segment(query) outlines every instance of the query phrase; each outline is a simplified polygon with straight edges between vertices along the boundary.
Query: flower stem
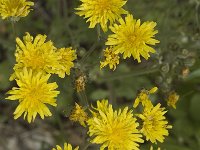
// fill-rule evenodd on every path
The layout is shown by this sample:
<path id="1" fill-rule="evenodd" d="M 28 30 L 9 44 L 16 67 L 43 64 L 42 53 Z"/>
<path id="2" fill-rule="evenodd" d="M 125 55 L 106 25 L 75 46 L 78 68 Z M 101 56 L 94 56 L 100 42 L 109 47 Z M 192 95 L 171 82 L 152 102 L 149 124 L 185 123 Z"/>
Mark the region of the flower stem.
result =
<path id="1" fill-rule="evenodd" d="M 80 64 L 83 64 L 92 53 L 95 49 L 97 45 L 98 41 L 96 41 L 92 46 L 86 53 L 82 58 L 80 61 Z"/>
<path id="2" fill-rule="evenodd" d="M 78 93 L 78 94 L 82 103 L 88 108 L 89 106 L 88 99 L 86 95 L 85 90 Z"/>
<path id="3" fill-rule="evenodd" d="M 127 73 L 123 74 L 120 74 L 108 76 L 107 77 L 105 76 L 101 78 L 99 78 L 99 80 L 104 81 L 110 81 L 118 79 L 122 79 L 130 77 L 144 75 L 157 72 L 160 70 L 156 68 L 155 69 L 145 70 L 134 72 Z"/>
<path id="4" fill-rule="evenodd" d="M 56 118 L 60 131 L 62 140 L 64 141 L 65 139 L 65 137 L 64 132 L 65 134 L 63 124 L 59 113 L 57 111 L 56 114 Z"/>
<path id="5" fill-rule="evenodd" d="M 11 22 L 13 32 L 14 38 L 16 38 L 16 34 L 15 23 L 16 22 L 12 21 Z"/>
<path id="6" fill-rule="evenodd" d="M 87 150 L 87 149 L 90 145 L 92 143 L 88 142 L 87 142 L 83 148 L 83 150 Z"/>
<path id="7" fill-rule="evenodd" d="M 98 41 L 102 40 L 101 39 L 101 31 L 99 23 L 97 26 L 97 31 Z"/>

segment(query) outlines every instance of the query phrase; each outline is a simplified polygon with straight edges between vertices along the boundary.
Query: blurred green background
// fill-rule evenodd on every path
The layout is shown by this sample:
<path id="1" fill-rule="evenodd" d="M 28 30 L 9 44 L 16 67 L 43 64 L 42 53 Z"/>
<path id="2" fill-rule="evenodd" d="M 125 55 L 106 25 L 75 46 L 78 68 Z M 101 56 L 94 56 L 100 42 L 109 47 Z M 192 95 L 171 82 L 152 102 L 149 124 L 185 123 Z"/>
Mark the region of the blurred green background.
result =
<path id="1" fill-rule="evenodd" d="M 161 42 L 156 47 L 157 53 L 152 55 L 148 61 L 143 60 L 139 65 L 134 59 L 121 60 L 120 64 L 114 72 L 106 68 L 99 70 L 99 62 L 102 58 L 102 51 L 105 47 L 104 43 L 108 33 L 101 33 L 101 40 L 96 39 L 98 36 L 97 29 L 88 29 L 88 25 L 83 18 L 76 15 L 74 9 L 81 3 L 77 0 L 35 0 L 35 5 L 33 9 L 27 17 L 23 18 L 15 24 L 16 35 L 21 38 L 27 32 L 34 36 L 38 34 L 46 34 L 49 40 L 52 40 L 57 48 L 72 46 L 77 50 L 78 58 L 76 66 L 80 73 L 86 76 L 87 80 L 85 93 L 90 103 L 94 103 L 98 99 L 108 98 L 115 108 L 122 107 L 126 105 L 131 106 L 139 90 L 143 88 L 149 89 L 154 86 L 158 86 L 159 90 L 155 97 L 153 97 L 155 104 L 159 102 L 168 109 L 167 117 L 173 126 L 168 137 L 163 144 L 158 143 L 162 150 L 200 150 L 200 55 L 200 0 L 128 0 L 125 9 L 132 13 L 135 18 L 143 21 L 154 21 L 158 23 L 156 28 L 159 32 L 156 37 Z M 84 95 L 76 93 L 75 87 L 76 71 L 72 70 L 71 75 L 63 79 L 53 76 L 52 80 L 58 82 L 61 93 L 57 99 L 58 106 L 51 109 L 53 116 L 42 120 L 38 117 L 33 124 L 29 124 L 21 118 L 17 120 L 13 120 L 13 113 L 18 103 L 5 100 L 5 93 L 15 85 L 15 82 L 9 82 L 9 76 L 13 72 L 12 68 L 15 63 L 15 37 L 11 23 L 7 20 L 0 20 L 0 126 L 0 150 L 49 150 L 57 144 L 61 145 L 66 141 L 76 145 L 80 145 L 81 149 L 87 147 L 92 150 L 99 149 L 94 145 L 87 145 L 88 141 L 87 130 L 82 127 L 78 124 L 70 122 L 68 118 L 70 112 L 75 102 L 83 104 Z M 177 110 L 166 105 L 166 96 L 171 91 L 175 91 L 180 95 L 180 99 L 177 104 Z M 148 141 L 141 146 L 141 150 L 149 150 L 150 145 Z M 80 62 L 80 59 L 87 54 L 90 49 L 94 49 L 87 58 Z"/>

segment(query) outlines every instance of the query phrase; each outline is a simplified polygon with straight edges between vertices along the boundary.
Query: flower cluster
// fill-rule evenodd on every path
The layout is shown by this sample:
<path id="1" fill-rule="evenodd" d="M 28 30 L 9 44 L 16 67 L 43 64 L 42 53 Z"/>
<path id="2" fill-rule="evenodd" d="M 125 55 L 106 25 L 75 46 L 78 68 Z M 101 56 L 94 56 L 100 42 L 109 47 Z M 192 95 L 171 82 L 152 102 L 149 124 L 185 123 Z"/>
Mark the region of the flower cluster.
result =
<path id="1" fill-rule="evenodd" d="M 10 78 L 11 80 L 15 79 L 15 74 L 17 72 L 21 72 L 24 67 L 34 70 L 33 71 L 46 73 L 51 74 L 58 74 L 60 78 L 64 78 L 66 73 L 68 75 L 70 74 L 70 70 L 74 65 L 73 61 L 77 58 L 76 53 L 71 47 L 58 49 L 54 46 L 52 41 L 46 41 L 47 36 L 39 34 L 34 39 L 29 33 L 25 33 L 27 34 L 23 37 L 23 42 L 20 38 L 16 38 L 17 43 L 15 56 L 16 58 L 16 63 L 14 67 L 14 69 L 15 73 Z"/>
<path id="2" fill-rule="evenodd" d="M 38 114 L 42 118 L 53 115 L 47 105 L 57 106 L 56 99 L 60 92 L 57 90 L 58 86 L 56 82 L 49 82 L 51 75 L 55 74 L 62 78 L 70 74 L 71 70 L 74 66 L 74 62 L 77 58 L 76 51 L 72 47 L 64 48 L 59 48 L 55 47 L 52 41 L 48 41 L 46 35 L 37 34 L 35 38 L 27 32 L 23 39 L 16 37 L 16 51 L 15 53 L 16 63 L 13 68 L 14 72 L 10 78 L 11 81 L 15 80 L 17 85 L 6 93 L 10 95 L 5 99 L 9 100 L 18 101 L 19 103 L 14 113 L 14 120 L 23 115 L 29 123 L 33 122 Z M 87 110 L 76 103 L 69 118 L 71 121 L 78 122 L 84 127 L 88 129 L 87 133 L 90 138 L 91 143 L 99 144 L 101 150 L 107 149 L 110 150 L 139 150 L 140 143 L 144 143 L 143 135 L 147 141 L 155 144 L 164 142 L 165 136 L 169 135 L 168 129 L 173 127 L 169 125 L 165 116 L 166 112 L 165 108 L 159 103 L 154 106 L 149 96 L 158 90 L 157 86 L 149 90 L 144 89 L 139 93 L 134 102 L 132 108 L 127 107 L 116 109 L 105 99 L 97 101 L 96 107 L 92 106 Z M 93 28 L 99 24 L 105 33 L 109 28 L 112 33 L 109 35 L 105 44 L 107 46 L 104 51 L 104 60 L 100 62 L 100 68 L 107 66 L 111 69 L 115 70 L 120 60 L 120 55 L 123 55 L 123 59 L 132 57 L 140 64 L 142 56 L 146 60 L 150 57 L 150 53 L 154 53 L 157 51 L 151 47 L 160 42 L 155 39 L 155 35 L 159 32 L 155 29 L 156 23 L 152 21 L 141 23 L 140 19 L 135 19 L 132 14 L 128 13 L 123 7 L 127 2 L 127 0 L 79 0 L 83 3 L 76 9 L 79 16 L 84 16 L 90 24 L 88 28 Z M 19 17 L 26 17 L 35 3 L 24 0 L 0 0 L 0 14 L 3 19 L 9 18 L 13 21 L 19 20 Z M 81 75 L 75 81 L 77 93 L 85 91 L 86 77 Z M 175 109 L 179 96 L 175 92 L 171 92 L 168 97 L 167 104 Z M 72 150 L 72 145 L 64 142 L 63 150 Z M 142 106 L 142 112 L 135 114 L 134 113 L 141 102 Z M 62 150 L 61 146 L 57 145 L 51 150 Z M 73 150 L 79 150 L 78 146 Z M 153 146 L 149 149 L 153 150 Z"/>
<path id="3" fill-rule="evenodd" d="M 54 90 L 58 87 L 56 83 L 47 83 L 49 78 L 50 78 L 51 74 L 58 74 L 58 76 L 64 78 L 66 73 L 68 75 L 70 74 L 70 70 L 74 65 L 73 61 L 77 58 L 75 51 L 71 47 L 58 49 L 55 47 L 51 41 L 46 41 L 46 35 L 37 35 L 34 39 L 29 33 L 25 33 L 27 34 L 23 38 L 23 42 L 20 38 L 16 38 L 17 43 L 15 56 L 16 58 L 16 63 L 14 67 L 14 73 L 11 75 L 10 80 L 16 80 L 18 87 L 15 87 L 7 93 L 11 95 L 6 99 L 13 100 L 19 100 L 19 105 L 14 112 L 15 116 L 14 118 L 16 119 L 24 113 L 24 117 L 28 116 L 28 122 L 34 121 L 35 118 L 38 112 L 42 119 L 46 116 L 50 116 L 51 114 L 49 110 L 45 104 L 49 104 L 56 107 L 56 101 L 54 98 L 60 93 Z"/>
<path id="4" fill-rule="evenodd" d="M 158 142 L 164 142 L 165 136 L 169 135 L 168 129 L 172 128 L 172 126 L 167 124 L 168 122 L 165 116 L 166 112 L 165 108 L 162 108 L 159 102 L 155 107 L 152 103 L 149 97 L 149 94 L 153 94 L 157 91 L 157 87 L 155 87 L 150 90 L 143 89 L 139 95 L 136 99 L 134 103 L 134 109 L 139 106 L 140 101 L 143 107 L 142 113 L 134 115 L 133 110 L 126 107 L 123 109 L 114 110 L 111 104 L 108 103 L 108 100 L 103 99 L 97 101 L 97 106 L 90 108 L 90 114 L 87 118 L 83 117 L 86 113 L 77 103 L 70 117 L 72 121 L 78 121 L 83 124 L 89 127 L 88 134 L 91 138 L 91 143 L 100 144 L 102 150 L 107 148 L 109 150 L 119 149 L 130 150 L 139 150 L 139 145 L 144 142 L 142 136 L 146 137 L 146 141 L 151 141 L 149 142 L 156 144 L 158 140 Z"/>
<path id="5" fill-rule="evenodd" d="M 120 58 L 119 54 L 123 54 L 123 59 L 130 58 L 131 56 L 139 62 L 140 64 L 141 60 L 141 56 L 147 60 L 150 56 L 150 53 L 156 53 L 155 49 L 150 46 L 156 45 L 159 41 L 153 38 L 158 31 L 154 30 L 156 23 L 152 21 L 148 21 L 143 23 L 141 23 L 140 19 L 134 19 L 132 14 L 128 13 L 128 11 L 124 10 L 123 7 L 127 1 L 125 0 L 79 0 L 83 3 L 76 9 L 78 10 L 77 14 L 80 16 L 84 16 L 84 18 L 88 18 L 87 22 L 91 22 L 89 28 L 94 28 L 99 23 L 105 33 L 108 29 L 107 25 L 113 33 L 109 35 L 107 40 L 106 45 L 113 48 L 107 48 L 104 51 L 104 55 L 106 59 L 104 62 L 100 62 L 100 68 L 105 67 L 103 66 L 109 65 L 110 69 L 116 69 L 116 67 L 119 63 L 119 58 Z M 122 16 L 124 13 L 126 16 L 124 19 Z"/>
<path id="6" fill-rule="evenodd" d="M 169 134 L 168 129 L 172 128 L 172 126 L 167 124 L 169 123 L 168 122 L 165 116 L 166 112 L 165 108 L 162 108 L 160 103 L 159 103 L 154 107 L 148 95 L 149 94 L 155 93 L 157 90 L 157 88 L 155 87 L 150 90 L 149 91 L 144 89 L 139 94 L 139 96 L 135 99 L 134 106 L 135 107 L 137 107 L 139 103 L 140 102 L 141 102 L 143 107 L 143 110 L 142 114 L 139 114 L 137 115 L 142 121 L 141 133 L 145 136 L 147 141 L 149 140 L 153 143 L 157 143 L 157 141 L 161 142 L 161 144 L 164 140 L 164 136 L 168 136 Z"/>

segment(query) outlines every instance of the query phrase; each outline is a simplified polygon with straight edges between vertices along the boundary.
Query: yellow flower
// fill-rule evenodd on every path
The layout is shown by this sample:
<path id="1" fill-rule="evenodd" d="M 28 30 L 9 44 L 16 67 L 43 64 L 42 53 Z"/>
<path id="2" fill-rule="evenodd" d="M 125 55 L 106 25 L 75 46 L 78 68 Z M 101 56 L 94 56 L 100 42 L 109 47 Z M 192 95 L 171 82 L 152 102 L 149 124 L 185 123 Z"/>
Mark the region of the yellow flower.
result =
<path id="1" fill-rule="evenodd" d="M 133 106 L 135 108 L 140 104 L 138 103 L 142 103 L 143 107 L 144 106 L 150 107 L 153 106 L 150 99 L 149 98 L 149 94 L 151 94 L 155 93 L 158 89 L 157 87 L 153 87 L 153 88 L 148 91 L 149 90 L 143 89 L 141 91 L 135 100 Z"/>
<path id="2" fill-rule="evenodd" d="M 154 107 L 145 107 L 143 114 L 140 114 L 137 116 L 143 120 L 143 122 L 141 131 L 146 137 L 147 142 L 149 139 L 152 143 L 156 143 L 156 140 L 162 143 L 163 142 L 165 137 L 163 136 L 168 136 L 168 134 L 169 134 L 167 129 L 169 129 L 173 127 L 169 125 L 168 126 L 168 121 L 167 121 L 165 116 L 163 115 L 168 111 L 165 111 L 165 108 L 160 108 L 161 104 L 158 104 Z"/>
<path id="3" fill-rule="evenodd" d="M 122 149 L 125 150 L 139 150 L 138 146 L 140 145 L 137 143 L 143 143 L 143 141 L 141 138 L 142 136 L 136 128 L 140 125 L 135 121 L 137 120 L 133 117 L 132 110 L 129 111 L 127 107 L 122 110 L 120 108 L 118 111 L 114 111 L 112 107 L 112 105 L 107 105 L 108 101 L 105 100 L 101 103 L 99 100 L 98 103 L 97 107 L 93 110 L 97 112 L 87 121 L 89 128 L 88 135 L 92 138 L 91 143 L 102 144 L 100 150 L 104 150 L 107 146 L 108 150 Z M 102 106 L 107 106 L 103 108 Z"/>
<path id="4" fill-rule="evenodd" d="M 75 102 L 75 106 L 74 109 L 73 109 L 71 114 L 69 118 L 71 121 L 78 122 L 83 126 L 86 127 L 86 124 L 85 123 L 88 119 L 88 115 L 87 114 L 81 106 L 76 103 Z"/>
<path id="5" fill-rule="evenodd" d="M 61 55 L 60 57 L 58 53 L 56 53 L 56 49 L 51 41 L 45 42 L 46 38 L 46 35 L 40 35 L 40 34 L 35 37 L 35 39 L 28 33 L 25 34 L 27 35 L 23 37 L 24 43 L 18 38 L 16 38 L 17 46 L 17 47 L 15 55 L 16 59 L 16 64 L 14 67 L 14 71 L 17 72 L 21 72 L 23 69 L 25 67 L 34 71 L 40 72 L 41 71 L 47 73 L 55 73 L 57 69 L 63 67 L 59 64 L 58 59 L 61 59 Z M 15 77 L 15 73 L 11 76 L 10 80 L 13 80 Z"/>
<path id="6" fill-rule="evenodd" d="M 58 145 L 56 145 L 56 148 L 51 149 L 54 150 L 73 150 L 71 144 L 67 143 L 64 143 L 64 149 L 63 149 Z M 79 149 L 78 145 L 74 150 L 78 150 Z"/>
<path id="7" fill-rule="evenodd" d="M 110 69 L 116 70 L 114 69 L 116 69 L 116 65 L 120 64 L 119 63 L 119 61 L 120 57 L 116 54 L 114 52 L 112 48 L 107 48 L 104 50 L 104 54 L 105 60 L 102 62 L 101 60 L 100 65 L 101 63 L 100 68 L 106 67 L 105 66 L 109 65 Z"/>
<path id="8" fill-rule="evenodd" d="M 1 0 L 0 3 L 0 14 L 3 20 L 4 19 L 11 17 L 12 20 L 15 21 L 19 20 L 19 17 L 24 17 L 28 15 L 31 9 L 29 8 L 34 5 L 34 3 L 29 1 L 23 0 Z"/>
<path id="9" fill-rule="evenodd" d="M 170 106 L 172 106 L 175 110 L 176 108 L 176 104 L 179 99 L 179 96 L 176 92 L 172 91 L 174 92 L 170 92 L 168 97 L 167 100 L 167 105 Z"/>
<path id="10" fill-rule="evenodd" d="M 67 48 L 64 48 L 58 49 L 58 55 L 62 57 L 58 60 L 60 65 L 62 66 L 60 67 L 62 68 L 58 69 L 59 70 L 55 73 L 59 75 L 59 77 L 64 78 L 65 76 L 65 72 L 68 75 L 70 75 L 70 69 L 75 66 L 74 65 L 73 61 L 77 58 L 76 52 L 74 49 L 73 51 L 71 47 Z"/>
<path id="11" fill-rule="evenodd" d="M 5 99 L 12 100 L 18 100 L 19 104 L 14 113 L 14 119 L 15 119 L 19 118 L 24 112 L 24 120 L 27 117 L 28 122 L 34 121 L 35 118 L 38 112 L 42 119 L 44 119 L 44 116 L 50 116 L 52 115 L 50 111 L 46 105 L 47 104 L 54 106 L 56 106 L 56 99 L 55 99 L 59 93 L 59 91 L 54 90 L 58 87 L 56 83 L 47 83 L 48 79 L 50 78 L 50 74 L 45 74 L 45 75 L 40 72 L 36 73 L 31 70 L 27 70 L 25 67 L 21 72 L 17 72 L 16 74 L 17 78 L 16 80 L 17 84 L 19 87 L 13 87 L 12 90 L 8 91 L 8 94 L 11 94 Z"/>
<path id="12" fill-rule="evenodd" d="M 80 16 L 84 16 L 84 18 L 87 18 L 87 22 L 90 22 L 90 24 L 89 28 L 93 28 L 97 25 L 95 24 L 100 24 L 104 32 L 108 31 L 107 30 L 107 24 L 112 25 L 113 23 L 114 22 L 119 19 L 122 14 L 127 14 L 127 10 L 126 12 L 122 7 L 126 4 L 127 0 L 79 0 L 83 3 L 75 10 L 78 10 L 77 14 Z"/>
<path id="13" fill-rule="evenodd" d="M 114 24 L 114 25 L 110 27 L 111 30 L 114 34 L 109 35 L 107 40 L 106 45 L 113 46 L 113 50 L 114 48 L 116 54 L 121 53 L 123 53 L 123 58 L 126 59 L 127 57 L 131 57 L 131 54 L 135 60 L 136 58 L 138 62 L 141 62 L 140 55 L 146 59 L 150 57 L 149 53 L 155 53 L 155 49 L 149 46 L 160 42 L 158 40 L 154 39 L 153 39 L 155 34 L 159 32 L 153 28 L 157 25 L 156 24 L 155 22 L 144 22 L 142 25 L 140 20 L 136 20 L 132 18 L 134 17 L 130 14 L 125 17 L 124 21 L 121 17 L 119 20 L 119 26 L 118 24 Z"/>
<path id="14" fill-rule="evenodd" d="M 84 75 L 79 76 L 76 80 L 75 83 L 75 84 L 77 92 L 80 92 L 85 90 L 86 78 L 86 76 Z"/>

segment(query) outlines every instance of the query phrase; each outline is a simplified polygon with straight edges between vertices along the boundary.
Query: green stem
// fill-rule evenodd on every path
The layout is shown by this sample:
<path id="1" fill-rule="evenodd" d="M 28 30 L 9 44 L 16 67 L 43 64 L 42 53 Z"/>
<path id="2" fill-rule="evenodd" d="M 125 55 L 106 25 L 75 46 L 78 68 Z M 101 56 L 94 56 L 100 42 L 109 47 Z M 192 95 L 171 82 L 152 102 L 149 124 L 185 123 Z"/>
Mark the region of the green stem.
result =
<path id="1" fill-rule="evenodd" d="M 60 129 L 61 137 L 64 142 L 65 138 L 64 132 L 65 133 L 64 131 L 63 124 L 61 120 L 61 118 L 58 112 L 56 112 L 57 123 L 58 123 Z"/>
<path id="2" fill-rule="evenodd" d="M 88 108 L 89 106 L 88 100 L 86 95 L 85 91 L 80 91 L 82 92 L 78 92 L 79 97 L 82 104 Z"/>
<path id="3" fill-rule="evenodd" d="M 80 61 L 80 64 L 83 64 L 92 53 L 95 49 L 97 45 L 98 41 L 96 41 L 89 50 L 90 51 L 87 51 L 85 55 L 84 55 Z"/>
<path id="4" fill-rule="evenodd" d="M 86 106 L 89 107 L 88 99 L 86 94 L 85 90 L 83 91 L 82 92 Z"/>
<path id="5" fill-rule="evenodd" d="M 107 82 L 107 84 L 109 91 L 109 100 L 114 107 L 118 106 L 117 105 L 117 103 L 116 99 L 114 87 L 112 82 Z"/>
<path id="6" fill-rule="evenodd" d="M 147 70 L 134 72 L 130 73 L 126 74 L 128 73 L 124 74 L 120 74 L 108 76 L 106 77 L 107 76 L 100 78 L 99 79 L 99 80 L 104 81 L 110 81 L 118 79 L 122 79 L 131 77 L 136 76 L 144 75 L 157 72 L 160 70 L 156 68 L 156 69 Z"/>
<path id="7" fill-rule="evenodd" d="M 101 31 L 99 23 L 97 26 L 97 31 L 98 41 L 102 40 L 101 39 Z"/>
<path id="8" fill-rule="evenodd" d="M 181 96 L 182 98 L 190 95 L 194 93 L 196 91 L 190 91 Z"/>
<path id="9" fill-rule="evenodd" d="M 14 38 L 16 38 L 16 34 L 15 23 L 16 22 L 12 21 L 11 22 L 13 32 Z"/>
<path id="10" fill-rule="evenodd" d="M 90 145 L 92 143 L 88 142 L 87 142 L 83 149 L 83 150 L 87 150 L 87 149 Z"/>

